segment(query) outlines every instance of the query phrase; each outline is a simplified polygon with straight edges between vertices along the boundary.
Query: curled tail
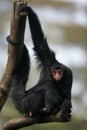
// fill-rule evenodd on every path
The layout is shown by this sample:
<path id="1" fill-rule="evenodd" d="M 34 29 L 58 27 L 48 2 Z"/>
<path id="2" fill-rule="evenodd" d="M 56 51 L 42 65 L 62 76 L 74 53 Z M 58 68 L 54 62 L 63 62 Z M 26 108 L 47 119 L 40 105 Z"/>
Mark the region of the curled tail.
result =
<path id="1" fill-rule="evenodd" d="M 54 64 L 55 59 L 55 55 L 53 51 L 51 51 L 48 45 L 45 37 L 44 36 L 43 29 L 42 31 L 41 25 L 39 21 L 38 17 L 34 11 L 33 11 L 31 7 L 27 6 L 21 6 L 23 7 L 19 8 L 19 12 L 26 11 L 28 12 L 28 16 L 30 28 L 32 38 L 34 46 L 34 50 L 37 58 L 41 63 L 43 66 L 47 66 L 52 64 L 53 62 Z"/>
<path id="2" fill-rule="evenodd" d="M 20 63 L 16 66 L 15 71 L 14 69 L 11 85 L 11 90 L 10 95 L 15 105 L 19 112 L 23 113 L 22 110 L 22 100 L 24 99 L 25 95 L 25 89 L 26 83 L 28 79 L 28 76 L 30 68 L 30 60 L 29 56 L 28 51 L 25 45 L 24 44 L 23 52 Z"/>

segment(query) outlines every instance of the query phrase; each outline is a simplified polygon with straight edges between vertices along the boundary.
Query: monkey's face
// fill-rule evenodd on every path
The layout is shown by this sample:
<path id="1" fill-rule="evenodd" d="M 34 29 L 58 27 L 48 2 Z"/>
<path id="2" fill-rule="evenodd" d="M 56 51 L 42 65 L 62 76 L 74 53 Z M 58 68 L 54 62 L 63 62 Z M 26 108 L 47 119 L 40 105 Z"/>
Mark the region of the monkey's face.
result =
<path id="1" fill-rule="evenodd" d="M 63 70 L 61 69 L 54 69 L 52 72 L 52 76 L 54 80 L 58 81 L 62 79 L 63 75 Z"/>

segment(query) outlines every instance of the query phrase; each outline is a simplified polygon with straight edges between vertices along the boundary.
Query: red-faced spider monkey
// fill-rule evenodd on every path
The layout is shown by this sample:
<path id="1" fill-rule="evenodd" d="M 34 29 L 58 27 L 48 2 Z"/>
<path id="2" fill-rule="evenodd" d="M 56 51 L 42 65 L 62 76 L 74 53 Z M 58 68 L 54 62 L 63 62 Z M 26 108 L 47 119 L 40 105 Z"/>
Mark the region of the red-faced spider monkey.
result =
<path id="1" fill-rule="evenodd" d="M 13 86 L 11 92 L 11 96 L 16 107 L 20 113 L 27 115 L 31 117 L 39 116 L 43 115 L 56 114 L 58 111 L 60 114 L 60 119 L 63 121 L 67 121 L 70 119 L 71 115 L 71 110 L 72 106 L 71 102 L 71 98 L 72 78 L 72 73 L 70 69 L 58 61 L 56 60 L 54 52 L 49 48 L 48 44 L 43 32 L 38 18 L 36 14 L 30 7 L 26 6 L 23 6 L 19 8 L 18 13 L 25 11 L 28 13 L 28 16 L 31 34 L 34 46 L 34 51 L 37 59 L 40 63 L 39 64 L 41 68 L 40 78 L 38 82 L 35 86 L 28 90 L 25 90 L 25 88 L 28 76 L 28 72 L 30 67 L 29 56 L 27 50 L 25 46 L 24 47 L 23 55 L 20 63 L 15 70 L 13 74 L 12 85 Z"/>

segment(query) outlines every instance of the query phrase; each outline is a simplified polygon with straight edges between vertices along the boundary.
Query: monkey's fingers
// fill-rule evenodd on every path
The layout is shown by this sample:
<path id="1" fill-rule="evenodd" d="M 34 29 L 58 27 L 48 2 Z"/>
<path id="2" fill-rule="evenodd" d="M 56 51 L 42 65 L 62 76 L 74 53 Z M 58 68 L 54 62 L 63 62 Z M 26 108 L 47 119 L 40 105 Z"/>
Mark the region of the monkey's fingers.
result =
<path id="1" fill-rule="evenodd" d="M 46 106 L 45 108 L 44 106 L 43 111 L 46 112 L 47 110 Z"/>
<path id="2" fill-rule="evenodd" d="M 32 117 L 32 112 L 29 112 L 29 116 Z"/>
<path id="3" fill-rule="evenodd" d="M 20 13 L 25 11 L 26 13 L 27 11 L 26 12 L 27 5 L 21 5 L 23 6 L 19 7 L 17 13 L 20 14 Z"/>

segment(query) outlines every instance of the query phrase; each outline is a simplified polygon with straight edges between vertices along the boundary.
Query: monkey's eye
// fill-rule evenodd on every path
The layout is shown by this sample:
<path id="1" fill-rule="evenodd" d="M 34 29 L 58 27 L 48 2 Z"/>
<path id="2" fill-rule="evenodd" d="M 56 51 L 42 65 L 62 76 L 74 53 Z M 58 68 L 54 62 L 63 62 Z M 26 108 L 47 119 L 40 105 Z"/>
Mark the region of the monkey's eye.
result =
<path id="1" fill-rule="evenodd" d="M 57 70 L 54 70 L 52 73 L 54 76 L 57 72 Z"/>
<path id="2" fill-rule="evenodd" d="M 52 72 L 53 76 L 54 76 L 58 74 L 58 75 L 62 75 L 63 74 L 63 70 L 61 69 L 56 69 Z"/>
<path id="3" fill-rule="evenodd" d="M 63 73 L 62 69 L 58 69 L 57 71 L 59 74 L 63 74 Z"/>

